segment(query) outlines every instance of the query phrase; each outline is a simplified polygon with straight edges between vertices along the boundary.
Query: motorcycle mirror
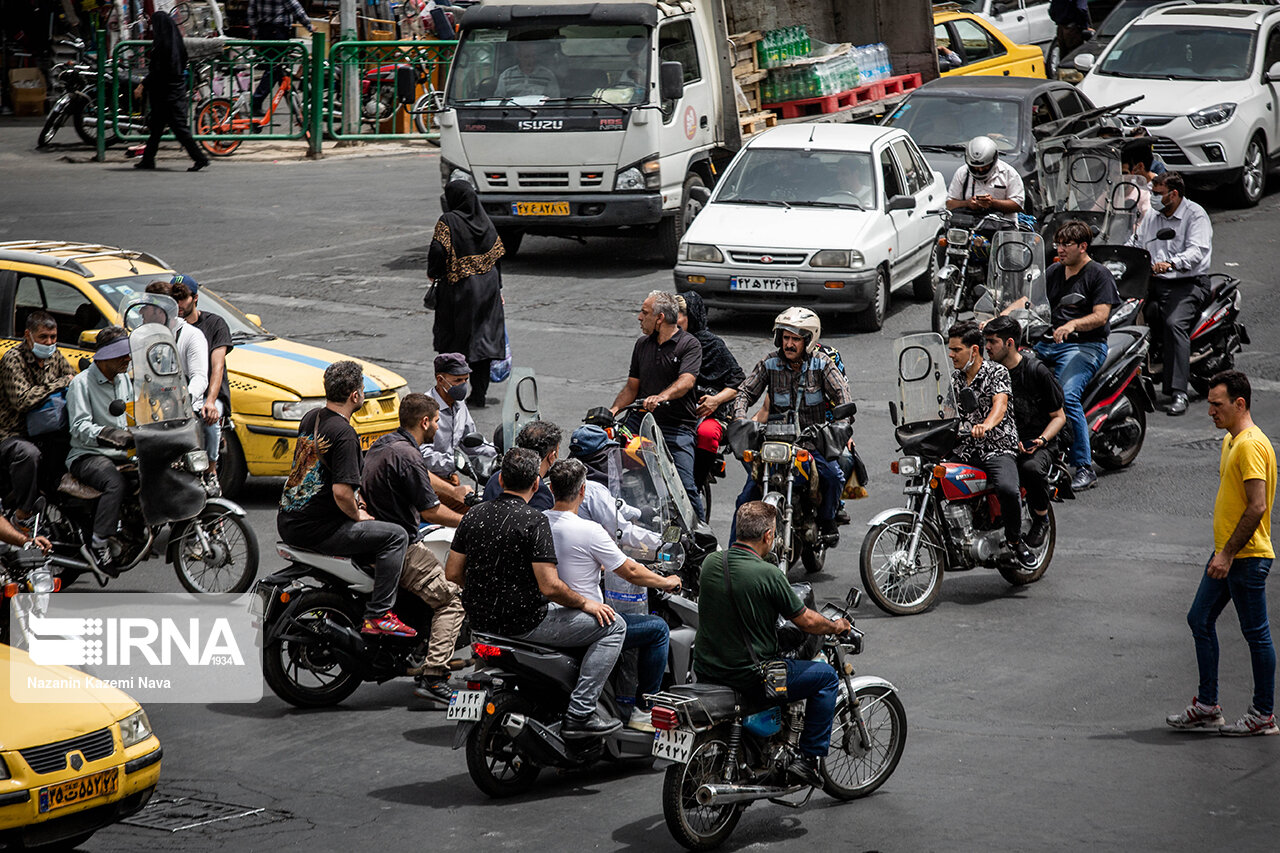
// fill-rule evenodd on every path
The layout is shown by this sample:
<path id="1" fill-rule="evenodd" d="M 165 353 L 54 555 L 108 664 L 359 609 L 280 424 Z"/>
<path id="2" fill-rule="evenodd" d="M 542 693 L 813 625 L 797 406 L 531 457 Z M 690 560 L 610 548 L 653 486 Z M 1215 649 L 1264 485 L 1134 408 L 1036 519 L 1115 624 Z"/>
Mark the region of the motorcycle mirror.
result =
<path id="1" fill-rule="evenodd" d="M 832 418 L 837 421 L 844 420 L 853 417 L 856 413 L 857 407 L 855 402 L 851 401 L 834 407 L 831 411 Z"/>
<path id="2" fill-rule="evenodd" d="M 975 303 L 975 312 L 990 315 L 994 315 L 996 312 L 995 304 L 987 294 L 983 294 Z"/>
<path id="3" fill-rule="evenodd" d="M 483 435 L 477 432 L 473 432 L 464 436 L 461 440 L 461 446 L 470 449 L 476 449 L 484 445 L 484 439 Z"/>
<path id="4" fill-rule="evenodd" d="M 81 357 L 78 361 L 78 370 L 82 372 L 87 369 L 92 364 L 91 360 L 87 357 Z"/>
<path id="5" fill-rule="evenodd" d="M 1162 228 L 1157 233 L 1155 239 L 1160 240 L 1169 240 L 1174 238 L 1176 232 L 1171 228 Z"/>
<path id="6" fill-rule="evenodd" d="M 846 603 L 850 609 L 856 609 L 859 605 L 862 599 L 863 595 L 862 591 L 856 587 L 851 587 L 846 598 Z"/>
<path id="7" fill-rule="evenodd" d="M 412 104 L 416 97 L 416 76 L 411 66 L 402 64 L 396 67 L 396 91 L 398 101 L 402 104 Z"/>
<path id="8" fill-rule="evenodd" d="M 112 416 L 117 417 L 124 415 L 127 410 L 126 402 L 118 399 L 113 399 L 109 405 L 109 412 Z"/>
<path id="9" fill-rule="evenodd" d="M 899 425 L 899 415 L 897 406 L 895 402 L 891 401 L 888 404 L 891 421 L 895 427 Z"/>
<path id="10" fill-rule="evenodd" d="M 978 398 L 975 392 L 970 388 L 964 388 L 959 393 L 957 397 L 957 407 L 962 414 L 968 414 L 974 412 L 978 407 Z"/>

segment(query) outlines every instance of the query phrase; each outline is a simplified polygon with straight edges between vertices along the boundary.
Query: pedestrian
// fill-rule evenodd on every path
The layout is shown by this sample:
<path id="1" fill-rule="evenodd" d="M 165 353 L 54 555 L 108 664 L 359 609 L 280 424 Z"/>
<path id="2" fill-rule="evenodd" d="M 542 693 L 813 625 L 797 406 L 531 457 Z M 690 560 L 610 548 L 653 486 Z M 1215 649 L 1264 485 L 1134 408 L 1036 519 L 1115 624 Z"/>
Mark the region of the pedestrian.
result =
<path id="1" fill-rule="evenodd" d="M 248 19 L 254 40 L 283 41 L 292 38 L 291 24 L 296 21 L 310 32 L 315 32 L 309 17 L 297 0 L 248 0 Z M 278 57 L 272 55 L 280 52 L 275 48 L 264 48 L 261 52 L 267 55 L 267 61 L 259 67 L 264 70 L 252 95 L 252 117 L 257 118 L 264 114 L 264 102 L 269 98 L 277 80 L 283 76 L 284 68 Z"/>
<path id="2" fill-rule="evenodd" d="M 1217 728 L 1224 736 L 1280 735 L 1273 712 L 1276 657 L 1270 633 L 1265 585 L 1274 556 L 1270 535 L 1271 511 L 1277 484 L 1277 464 L 1273 445 L 1251 417 L 1251 384 L 1244 373 L 1229 369 L 1212 377 L 1208 393 L 1209 413 L 1216 427 L 1226 430 L 1220 453 L 1219 486 L 1214 506 L 1213 525 L 1215 550 L 1206 567 L 1187 618 L 1194 639 L 1199 673 L 1198 693 L 1184 712 L 1166 717 L 1168 725 L 1181 729 Z M 1252 704 L 1237 722 L 1227 726 L 1219 704 L 1217 676 L 1219 651 L 1215 623 L 1229 601 L 1234 603 L 1242 633 L 1250 649 L 1254 684 Z"/>
<path id="3" fill-rule="evenodd" d="M 199 284 L 191 275 L 175 274 L 172 279 L 172 295 L 178 305 L 180 315 L 185 322 L 203 333 L 208 345 L 208 385 L 203 401 L 192 401 L 200 406 L 199 413 L 204 423 L 205 448 L 214 474 L 219 456 L 222 417 L 230 410 L 230 387 L 226 367 L 226 356 L 235 347 L 227 321 L 216 314 L 199 308 Z M 216 476 L 207 479 L 212 484 L 217 483 Z"/>
<path id="4" fill-rule="evenodd" d="M 506 251 L 488 215 L 484 212 L 474 188 L 464 181 L 451 181 L 445 188 L 442 206 L 444 210 L 436 224 L 428 255 L 428 276 L 437 282 L 437 299 L 433 328 L 434 349 L 440 353 L 463 353 L 471 368 L 471 394 L 467 401 L 471 408 L 484 408 L 490 379 L 491 361 L 505 358 L 505 320 L 498 262 Z"/>
<path id="5" fill-rule="evenodd" d="M 1052 0 L 1049 4 L 1049 17 L 1057 26 L 1058 55 L 1063 58 L 1094 36 L 1087 0 Z"/>
<path id="6" fill-rule="evenodd" d="M 209 165 L 210 160 L 194 142 L 188 124 L 187 107 L 188 93 L 186 83 L 187 52 L 181 35 L 170 13 L 158 11 L 151 15 L 152 44 L 149 54 L 149 67 L 147 76 L 135 89 L 135 97 L 140 99 L 145 91 L 150 107 L 149 122 L 150 134 L 141 158 L 134 166 L 138 169 L 155 170 L 155 158 L 161 138 L 167 128 L 171 129 L 175 138 L 185 149 L 194 163 L 187 171 L 198 171 Z"/>

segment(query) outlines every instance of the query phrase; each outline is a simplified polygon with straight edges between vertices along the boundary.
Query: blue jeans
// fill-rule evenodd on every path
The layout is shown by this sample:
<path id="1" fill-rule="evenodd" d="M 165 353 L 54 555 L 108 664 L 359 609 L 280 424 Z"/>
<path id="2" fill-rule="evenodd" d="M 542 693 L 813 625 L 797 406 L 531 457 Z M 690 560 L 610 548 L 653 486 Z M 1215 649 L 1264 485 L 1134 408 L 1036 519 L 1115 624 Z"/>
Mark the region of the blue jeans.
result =
<path id="1" fill-rule="evenodd" d="M 639 649 L 636 709 L 647 710 L 651 704 L 643 697 L 660 691 L 668 659 L 669 629 L 664 620 L 657 616 L 644 614 L 618 613 L 626 624 L 626 634 L 622 650 Z"/>
<path id="2" fill-rule="evenodd" d="M 822 757 L 829 752 L 833 717 L 838 694 L 838 678 L 836 672 L 829 664 L 819 661 L 786 660 L 787 674 L 787 694 L 790 701 L 807 699 L 804 722 L 799 745 L 801 752 L 807 756 Z"/>
<path id="3" fill-rule="evenodd" d="M 686 490 L 697 518 L 703 517 L 703 508 L 694 473 L 694 465 L 696 438 L 693 428 L 669 426 L 662 428 L 664 438 L 682 483 Z"/>
<path id="4" fill-rule="evenodd" d="M 1225 579 L 1214 579 L 1203 573 L 1198 591 L 1186 618 L 1194 637 L 1199 675 L 1197 698 L 1204 704 L 1213 705 L 1218 703 L 1218 686 L 1217 682 L 1219 651 L 1215 623 L 1229 601 L 1234 603 L 1243 635 L 1249 646 L 1254 680 L 1253 708 L 1264 717 L 1273 712 L 1276 656 L 1270 633 L 1265 586 L 1272 560 L 1268 558 L 1250 557 L 1234 559 Z"/>
<path id="5" fill-rule="evenodd" d="M 820 502 L 818 509 L 818 520 L 823 521 L 833 520 L 839 508 L 841 494 L 845 480 L 843 471 L 836 462 L 828 460 L 820 454 L 811 453 L 818 474 Z M 760 485 L 751 477 L 749 468 L 746 483 L 736 502 L 735 510 L 747 502 L 761 499 L 762 495 Z M 736 510 L 735 517 L 731 530 L 731 539 L 736 541 Z M 795 484 L 796 490 L 805 486 L 798 478 Z"/>
<path id="6" fill-rule="evenodd" d="M 542 622 L 529 632 L 514 638 L 557 648 L 585 648 L 577 682 L 570 696 L 568 711 L 571 716 L 586 718 L 594 712 L 605 683 L 621 652 L 626 632 L 626 623 L 620 620 L 601 626 L 594 617 L 583 611 L 552 604 Z"/>
<path id="7" fill-rule="evenodd" d="M 1085 343 L 1040 343 L 1035 346 L 1035 352 L 1053 371 L 1062 388 L 1064 399 L 1064 407 L 1072 437 L 1070 462 L 1077 467 L 1093 465 L 1090 443 L 1090 429 L 1083 410 L 1082 401 L 1086 387 L 1105 360 L 1108 350 L 1106 342 Z"/>

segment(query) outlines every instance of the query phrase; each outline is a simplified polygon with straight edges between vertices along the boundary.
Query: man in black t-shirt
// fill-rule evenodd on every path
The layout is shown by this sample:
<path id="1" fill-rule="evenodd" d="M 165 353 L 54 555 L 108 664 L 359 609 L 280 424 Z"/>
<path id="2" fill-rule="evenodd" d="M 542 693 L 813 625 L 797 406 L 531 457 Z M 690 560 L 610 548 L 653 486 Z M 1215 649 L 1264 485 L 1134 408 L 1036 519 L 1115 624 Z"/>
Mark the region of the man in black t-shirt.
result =
<path id="1" fill-rule="evenodd" d="M 636 341 L 631 358 L 628 380 L 610 408 L 614 413 L 637 400 L 642 400 L 645 410 L 653 412 L 656 424 L 660 427 L 682 482 L 698 516 L 702 517 L 703 509 L 694 473 L 695 429 L 698 422 L 696 380 L 702 368 L 702 347 L 696 337 L 678 327 L 679 308 L 674 293 L 653 290 L 645 300 L 637 317 L 644 335 Z"/>
<path id="2" fill-rule="evenodd" d="M 1051 371 L 1035 357 L 1018 351 L 1023 336 L 1020 324 L 1005 315 L 990 321 L 983 327 L 988 357 L 1004 366 L 1010 375 L 1011 401 L 1019 444 L 1017 463 L 1020 483 L 1026 491 L 1026 502 L 1032 513 L 1032 523 L 1024 539 L 1031 548 L 1040 548 L 1048 532 L 1049 491 L 1048 477 L 1056 450 L 1054 440 L 1066 422 L 1062 391 Z"/>
<path id="3" fill-rule="evenodd" d="M 404 561 L 409 536 L 399 525 L 374 519 L 357 499 L 357 490 L 361 484 L 362 460 L 358 437 L 349 420 L 364 404 L 364 378 L 360 365 L 352 361 L 338 361 L 328 367 L 324 374 L 326 406 L 308 412 L 301 420 L 292 466 L 281 498 L 277 519 L 278 534 L 286 544 L 325 554 L 374 559 L 374 587 L 365 609 L 362 633 L 415 637 L 416 631 L 399 620 L 391 610 Z"/>
<path id="4" fill-rule="evenodd" d="M 620 728 L 621 720 L 602 720 L 594 714 L 601 692 L 625 641 L 626 626 L 611 607 L 584 597 L 567 586 L 559 577 L 553 536 L 547 516 L 527 505 L 538 486 L 540 459 L 536 451 L 515 447 L 502 458 L 501 479 L 504 491 L 499 498 L 476 505 L 463 517 L 456 532 L 445 569 L 446 579 L 460 587 L 473 630 L 550 646 L 585 649 L 576 686 L 571 694 L 568 710 L 561 732 L 566 737 L 600 736 Z"/>
<path id="5" fill-rule="evenodd" d="M 1061 226 L 1055 235 L 1055 244 L 1060 261 L 1049 266 L 1045 274 L 1053 328 L 1053 343 L 1043 342 L 1036 345 L 1035 352 L 1053 371 L 1061 386 L 1072 439 L 1070 459 L 1075 468 L 1072 484 L 1073 490 L 1078 491 L 1092 487 L 1098 480 L 1092 466 L 1089 426 L 1083 410 L 1082 399 L 1087 386 L 1106 359 L 1110 312 L 1121 302 L 1114 279 L 1108 268 L 1088 257 L 1088 245 L 1093 238 L 1091 228 L 1083 221 L 1073 220 Z"/>
<path id="6" fill-rule="evenodd" d="M 207 393 L 200 411 L 204 424 L 206 451 L 215 470 L 218 459 L 222 416 L 230 410 L 230 389 L 226 366 L 226 356 L 235 346 L 226 320 L 218 315 L 199 309 L 199 285 L 190 275 L 175 274 L 172 279 L 174 297 L 177 302 L 180 316 L 204 335 L 208 342 L 209 362 Z M 185 290 L 176 287 L 181 284 Z"/>

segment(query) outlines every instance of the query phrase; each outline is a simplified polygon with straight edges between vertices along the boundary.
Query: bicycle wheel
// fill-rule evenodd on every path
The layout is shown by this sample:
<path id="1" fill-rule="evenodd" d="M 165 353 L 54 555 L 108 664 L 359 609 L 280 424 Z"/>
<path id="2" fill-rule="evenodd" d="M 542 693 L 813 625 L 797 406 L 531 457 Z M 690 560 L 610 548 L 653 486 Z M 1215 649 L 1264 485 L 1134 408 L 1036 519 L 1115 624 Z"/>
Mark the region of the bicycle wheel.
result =
<path id="1" fill-rule="evenodd" d="M 202 135 L 237 132 L 232 125 L 232 105 L 230 100 L 223 98 L 213 98 L 201 105 L 197 113 L 195 131 L 197 136 Z M 241 144 L 241 140 L 211 140 L 199 139 L 199 145 L 212 156 L 228 156 L 235 152 Z"/>

